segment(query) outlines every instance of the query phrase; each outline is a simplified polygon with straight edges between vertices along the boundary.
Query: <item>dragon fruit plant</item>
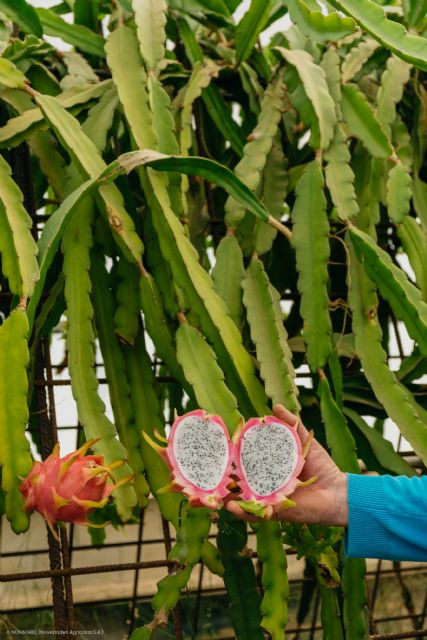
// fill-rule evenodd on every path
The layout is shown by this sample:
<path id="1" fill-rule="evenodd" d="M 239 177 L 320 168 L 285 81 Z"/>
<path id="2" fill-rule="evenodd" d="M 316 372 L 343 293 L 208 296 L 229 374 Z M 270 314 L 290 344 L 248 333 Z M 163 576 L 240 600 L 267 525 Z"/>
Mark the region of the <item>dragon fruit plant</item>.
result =
<path id="1" fill-rule="evenodd" d="M 315 482 L 316 476 L 302 483 L 299 478 L 311 440 L 303 448 L 297 430 L 274 416 L 250 419 L 230 440 L 227 429 L 219 416 L 209 414 L 202 410 L 196 410 L 175 418 L 166 447 L 161 447 L 149 438 L 150 443 L 166 461 L 171 473 L 171 483 L 162 489 L 183 492 L 188 498 L 191 506 L 207 506 L 213 509 L 219 509 L 226 499 L 237 499 L 244 509 L 262 518 L 270 519 L 276 507 L 291 507 L 297 504 L 288 497 L 299 487 Z"/>
<path id="2" fill-rule="evenodd" d="M 115 483 L 112 471 L 125 463 L 122 459 L 109 465 L 104 465 L 104 457 L 100 455 L 84 455 L 100 439 L 92 439 L 83 444 L 79 449 L 61 458 L 59 452 L 59 445 L 56 444 L 52 453 L 44 462 L 35 462 L 30 473 L 21 483 L 19 488 L 25 499 L 23 510 L 27 512 L 38 511 L 46 520 L 51 530 L 55 535 L 53 525 L 63 521 L 83 525 L 98 526 L 88 521 L 87 517 L 94 509 L 104 507 L 112 492 L 120 485 L 130 480 L 132 476 L 123 479 Z M 109 478 L 113 480 L 112 484 L 107 483 Z"/>

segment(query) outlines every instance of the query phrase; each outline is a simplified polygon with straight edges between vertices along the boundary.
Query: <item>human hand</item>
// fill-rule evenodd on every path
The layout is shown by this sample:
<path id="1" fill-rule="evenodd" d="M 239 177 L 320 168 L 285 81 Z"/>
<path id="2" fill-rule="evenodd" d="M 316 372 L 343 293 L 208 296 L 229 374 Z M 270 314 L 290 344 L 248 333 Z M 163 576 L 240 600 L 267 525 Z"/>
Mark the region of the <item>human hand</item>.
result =
<path id="1" fill-rule="evenodd" d="M 298 488 L 292 495 L 292 500 L 298 504 L 294 507 L 284 509 L 277 506 L 273 515 L 274 520 L 284 520 L 295 523 L 320 524 L 334 526 L 347 526 L 348 520 L 347 491 L 347 478 L 345 473 L 341 472 L 327 452 L 317 441 L 312 440 L 300 478 L 303 482 L 314 476 L 318 477 L 316 482 L 308 486 Z M 298 418 L 281 405 L 276 405 L 273 409 L 273 414 L 291 426 L 297 428 L 303 447 L 309 437 L 309 433 Z M 260 519 L 248 513 L 239 506 L 235 500 L 229 500 L 225 507 L 240 518 L 252 521 L 260 521 Z"/>

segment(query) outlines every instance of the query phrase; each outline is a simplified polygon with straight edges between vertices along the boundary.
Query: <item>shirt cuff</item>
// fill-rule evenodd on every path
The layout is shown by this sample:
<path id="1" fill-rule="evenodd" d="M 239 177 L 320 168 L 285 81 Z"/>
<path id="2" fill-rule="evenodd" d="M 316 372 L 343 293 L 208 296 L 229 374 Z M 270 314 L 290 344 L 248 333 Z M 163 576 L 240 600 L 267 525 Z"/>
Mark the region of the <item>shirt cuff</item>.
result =
<path id="1" fill-rule="evenodd" d="M 389 517 L 387 509 L 387 500 L 383 477 L 379 476 L 366 476 L 347 473 L 348 491 L 348 527 L 345 533 L 345 553 L 347 557 L 376 558 L 386 557 L 390 555 L 390 546 Z"/>

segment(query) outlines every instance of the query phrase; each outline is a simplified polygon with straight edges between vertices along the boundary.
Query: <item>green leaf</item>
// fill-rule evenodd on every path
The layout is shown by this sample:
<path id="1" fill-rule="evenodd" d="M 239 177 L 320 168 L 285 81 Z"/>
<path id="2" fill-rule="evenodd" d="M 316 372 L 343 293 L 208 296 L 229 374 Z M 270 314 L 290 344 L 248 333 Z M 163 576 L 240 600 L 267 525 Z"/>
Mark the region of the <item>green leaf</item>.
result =
<path id="1" fill-rule="evenodd" d="M 292 362 L 292 353 L 288 344 L 288 337 L 283 321 L 283 315 L 280 305 L 280 295 L 271 284 L 260 260 L 253 257 L 242 284 L 243 290 L 243 300 L 245 305 L 252 338 L 256 348 L 257 359 L 259 363 L 261 376 L 265 383 L 266 392 L 274 404 L 282 404 L 295 414 L 301 410 L 298 399 L 298 390 L 295 383 L 295 373 Z"/>
<path id="2" fill-rule="evenodd" d="M 343 622 L 346 640 L 366 640 L 369 638 L 368 616 L 368 601 L 366 585 L 366 572 L 367 568 L 365 559 L 357 558 L 345 558 L 345 546 L 343 542 L 341 546 L 343 560 L 342 579 L 343 609 Z"/>
<path id="3" fill-rule="evenodd" d="M 0 127 L 0 147 L 16 146 L 25 140 L 33 133 L 40 129 L 47 128 L 47 124 L 40 109 L 34 108 L 25 111 L 22 115 L 12 118 L 2 127 Z M 112 86 L 112 81 L 108 80 L 97 84 L 92 84 L 88 86 L 76 88 L 58 95 L 56 99 L 64 108 L 76 113 L 85 108 L 101 96 Z M 6 101 L 8 97 L 3 94 L 2 97 Z"/>
<path id="4" fill-rule="evenodd" d="M 74 23 L 86 26 L 95 31 L 97 31 L 101 0 L 92 0 L 88 3 L 87 0 L 74 0 L 73 13 L 74 11 Z"/>
<path id="5" fill-rule="evenodd" d="M 23 73 L 9 60 L 5 58 L 0 58 L 0 85 L 10 88 L 15 89 L 24 89 L 27 83 L 27 81 Z"/>
<path id="6" fill-rule="evenodd" d="M 325 52 L 320 62 L 320 65 L 325 73 L 327 85 L 331 96 L 335 104 L 338 121 L 342 121 L 341 106 L 342 91 L 341 88 L 341 59 L 335 47 L 329 47 Z"/>
<path id="7" fill-rule="evenodd" d="M 175 122 L 171 110 L 171 103 L 169 95 L 162 85 L 159 79 L 150 73 L 147 79 L 147 84 L 150 106 L 153 117 L 153 128 L 158 141 L 157 149 L 162 152 L 169 154 L 179 154 L 179 149 L 175 128 Z M 169 183 L 168 190 L 172 208 L 176 214 L 181 214 L 182 210 L 181 188 L 181 176 L 175 173 L 172 173 L 164 177 L 166 184 Z"/>
<path id="8" fill-rule="evenodd" d="M 265 637 L 261 629 L 261 615 L 260 610 L 261 600 L 257 585 L 253 561 L 244 551 L 248 541 L 246 523 L 238 520 L 226 510 L 222 510 L 220 514 L 219 527 L 217 542 L 224 565 L 224 582 L 230 602 L 230 612 L 235 634 L 237 640 L 261 640 Z"/>
<path id="9" fill-rule="evenodd" d="M 228 235 L 223 237 L 217 248 L 215 256 L 216 260 L 211 275 L 216 291 L 225 302 L 230 315 L 237 327 L 241 328 L 243 310 L 242 305 L 242 290 L 241 286 L 245 271 L 242 251 L 238 242 L 234 235 Z"/>
<path id="10" fill-rule="evenodd" d="M 43 58 L 51 55 L 54 53 L 54 49 L 52 45 L 33 34 L 29 34 L 21 39 L 12 39 L 2 53 L 2 56 L 15 63 L 19 62 L 23 63 L 26 58 L 36 61 L 37 58 Z"/>
<path id="11" fill-rule="evenodd" d="M 286 3 L 290 17 L 294 23 L 298 26 L 302 33 L 313 41 L 318 42 L 336 41 L 353 33 L 356 25 L 353 19 L 344 17 L 335 12 L 325 15 L 320 10 L 310 10 L 306 3 L 302 0 L 287 0 Z"/>
<path id="12" fill-rule="evenodd" d="M 319 588 L 321 596 L 321 621 L 324 633 L 326 637 L 336 640 L 344 640 L 343 628 L 340 609 L 337 597 L 337 588 L 329 588 L 321 584 Z"/>
<path id="13" fill-rule="evenodd" d="M 32 461 L 29 442 L 26 437 L 25 432 L 29 417 L 27 402 L 28 379 L 26 369 L 29 361 L 28 346 L 28 322 L 25 310 L 17 307 L 0 327 L 0 405 L 2 409 L 0 413 L 0 462 L 2 469 L 2 488 L 6 493 L 6 514 L 14 531 L 18 533 L 26 531 L 29 525 L 29 516 L 21 510 L 24 503 L 23 497 L 19 490 L 20 479 L 26 476 L 31 471 Z"/>
<path id="14" fill-rule="evenodd" d="M 229 142 L 234 152 L 240 157 L 242 156 L 245 143 L 245 138 L 240 128 L 232 116 L 231 112 L 222 95 L 219 89 L 215 84 L 210 84 L 204 91 L 202 95 L 202 99 L 211 118 L 222 135 L 225 141 Z"/>
<path id="15" fill-rule="evenodd" d="M 333 6 L 347 15 L 352 17 L 359 25 L 364 30 L 371 34 L 374 38 L 397 55 L 407 61 L 422 69 L 427 69 L 427 49 L 425 37 L 409 34 L 403 25 L 386 17 L 384 9 L 372 0 L 358 0 L 357 3 L 352 0 L 329 0 Z"/>
<path id="16" fill-rule="evenodd" d="M 46 35 L 57 37 L 81 50 L 88 54 L 105 58 L 104 47 L 105 42 L 103 38 L 86 27 L 78 24 L 71 24 L 62 19 L 50 9 L 40 8 L 36 8 L 37 14 Z"/>
<path id="17" fill-rule="evenodd" d="M 144 314 L 146 328 L 155 346 L 157 354 L 161 358 L 172 375 L 185 387 L 185 382 L 181 368 L 177 360 L 176 354 L 176 350 L 171 331 L 164 313 L 163 305 L 156 282 L 148 272 L 144 271 L 141 275 L 139 282 L 139 287 L 140 305 Z"/>
<path id="18" fill-rule="evenodd" d="M 205 15 L 223 19 L 220 25 L 230 24 L 229 17 L 234 10 L 233 5 L 240 4 L 240 0 L 168 0 L 168 4 L 171 9 L 190 14 L 195 20 L 199 19 L 203 24 L 203 19 Z"/>
<path id="19" fill-rule="evenodd" d="M 206 9 L 226 16 L 230 16 L 230 10 L 235 10 L 231 7 L 232 3 L 228 1 L 224 0 L 198 0 L 198 3 Z"/>
<path id="20" fill-rule="evenodd" d="M 143 48 L 132 30 L 127 27 L 121 26 L 110 34 L 106 47 L 107 60 L 122 104 L 134 138 L 139 148 L 168 149 L 173 152 L 178 152 L 178 146 L 175 136 L 173 119 L 170 110 L 169 98 L 157 78 L 150 73 L 151 81 L 147 76 L 139 49 Z M 150 175 L 148 177 L 156 193 L 160 191 L 165 199 L 169 200 L 168 185 L 168 176 Z M 177 212 L 181 211 L 181 201 L 178 187 L 180 182 L 175 180 L 173 189 L 170 193 Z M 123 59 L 129 60 L 127 65 L 122 64 Z"/>
<path id="21" fill-rule="evenodd" d="M 181 309 L 181 303 L 178 299 L 178 291 L 173 281 L 172 272 L 170 266 L 163 256 L 160 248 L 159 239 L 154 228 L 153 221 L 153 211 L 147 207 L 143 220 L 143 231 L 145 243 L 145 255 L 146 263 L 158 287 L 166 314 L 175 321 L 177 314 Z"/>
<path id="22" fill-rule="evenodd" d="M 383 437 L 380 432 L 374 428 L 369 426 L 361 416 L 355 411 L 345 406 L 343 412 L 347 417 L 363 435 L 368 441 L 374 454 L 383 468 L 397 475 L 401 475 L 414 476 L 416 473 L 413 468 L 409 465 L 401 455 L 394 450 L 391 442 Z"/>
<path id="23" fill-rule="evenodd" d="M 132 4 L 135 16 L 135 20 L 137 27 L 137 32 L 141 50 L 141 54 L 146 64 L 148 71 L 154 71 L 165 56 L 165 47 L 166 35 L 165 31 L 167 4 L 164 0 L 132 0 Z"/>
<path id="24" fill-rule="evenodd" d="M 39 277 L 39 271 L 36 257 L 37 253 L 37 246 L 31 234 L 32 221 L 23 205 L 23 195 L 11 175 L 11 169 L 1 155 L 0 158 L 0 252 L 2 259 L 2 272 L 8 279 L 10 289 L 15 295 L 28 297 L 32 295 L 35 283 Z"/>
<path id="25" fill-rule="evenodd" d="M 147 88 L 150 108 L 152 113 L 153 128 L 159 144 L 155 148 L 162 152 L 170 154 L 179 153 L 179 149 L 175 132 L 175 122 L 171 112 L 170 97 L 158 78 L 155 69 L 164 58 L 166 37 L 165 27 L 167 6 L 165 0 L 133 0 L 139 45 L 141 56 L 147 70 Z M 175 203 L 179 202 L 179 196 L 175 193 Z M 179 180 L 177 186 L 179 190 Z"/>
<path id="26" fill-rule="evenodd" d="M 62 60 L 67 69 L 67 75 L 63 77 L 60 84 L 63 90 L 70 89 L 74 87 L 99 82 L 99 78 L 98 77 L 86 59 L 79 53 L 75 51 L 67 51 L 62 54 Z"/>
<path id="27" fill-rule="evenodd" d="M 211 520 L 207 508 L 187 509 L 177 533 L 177 540 L 168 557 L 179 562 L 178 567 L 157 583 L 157 592 L 152 600 L 152 606 L 156 615 L 168 615 L 178 602 L 182 591 L 188 584 L 194 565 L 199 561 L 211 527 Z"/>
<path id="28" fill-rule="evenodd" d="M 342 73 L 342 83 L 344 84 L 352 80 L 357 73 L 361 70 L 363 66 L 380 46 L 379 43 L 374 40 L 368 38 L 368 39 L 360 41 L 358 44 L 351 48 L 343 60 L 341 69 Z"/>
<path id="29" fill-rule="evenodd" d="M 200 98 L 203 92 L 210 84 L 213 79 L 219 75 L 220 68 L 216 63 L 209 59 L 207 59 L 202 62 L 197 62 L 194 67 L 192 74 L 186 86 L 181 91 L 176 98 L 174 106 L 176 111 L 175 118 L 177 121 L 177 130 L 179 141 L 179 149 L 181 155 L 188 155 L 193 143 L 193 108 L 194 102 Z M 190 186 L 188 178 L 183 177 L 182 182 L 182 195 L 184 200 Z M 189 208 L 185 200 L 184 207 L 184 212 Z"/>
<path id="30" fill-rule="evenodd" d="M 402 223 L 404 219 L 410 211 L 410 202 L 412 195 L 412 181 L 411 176 L 407 168 L 400 160 L 391 169 L 388 174 L 387 187 L 387 205 L 389 217 L 397 224 Z"/>
<path id="31" fill-rule="evenodd" d="M 351 135 L 361 140 L 373 157 L 386 159 L 394 153 L 386 134 L 375 116 L 372 108 L 364 95 L 356 85 L 349 84 L 342 87 L 342 111 L 345 122 Z"/>
<path id="32" fill-rule="evenodd" d="M 239 157 L 242 156 L 245 139 L 240 128 L 236 126 L 236 122 L 233 120 L 230 109 L 227 107 L 218 87 L 212 83 L 204 90 L 202 97 L 203 101 L 210 116 L 226 141 L 228 141 L 234 151 Z M 178 20 L 179 33 L 184 45 L 187 56 L 193 66 L 197 63 L 202 63 L 204 59 L 204 54 L 187 20 L 182 18 Z"/>
<path id="33" fill-rule="evenodd" d="M 284 154 L 281 139 L 280 130 L 274 140 L 264 168 L 262 180 L 262 191 L 260 198 L 267 210 L 275 220 L 280 220 L 285 213 L 289 213 L 289 208 L 285 200 L 286 195 L 288 191 L 288 181 L 287 160 Z M 270 251 L 277 234 L 277 230 L 271 225 L 266 225 L 258 220 L 254 220 L 255 225 L 254 234 L 255 238 L 254 247 L 256 253 L 260 256 Z"/>
<path id="34" fill-rule="evenodd" d="M 427 303 L 427 263 L 426 259 L 427 253 L 427 235 L 414 217 L 406 216 L 401 225 L 397 228 L 397 233 L 402 243 L 403 248 L 408 257 L 415 274 L 417 285 L 421 292 L 422 299 Z"/>
<path id="35" fill-rule="evenodd" d="M 139 44 L 135 34 L 129 27 L 121 26 L 110 34 L 105 48 L 108 64 L 112 72 L 113 80 L 115 84 L 128 121 L 131 123 L 132 133 L 139 148 L 157 148 L 158 141 L 153 130 L 153 116 L 150 109 L 147 88 L 147 80 L 139 50 Z M 127 61 L 126 65 L 122 64 L 123 59 Z"/>
<path id="36" fill-rule="evenodd" d="M 212 160 L 205 158 L 193 156 L 184 157 L 178 156 L 170 156 L 147 149 L 123 154 L 119 159 L 120 166 L 128 172 L 137 166 L 144 165 L 160 171 L 176 171 L 190 175 L 197 175 L 223 188 L 247 210 L 261 220 L 272 223 L 271 217 L 262 204 L 247 186 L 228 168 Z"/>
<path id="37" fill-rule="evenodd" d="M 350 219 L 358 214 L 359 209 L 354 186 L 354 175 L 351 165 L 351 157 L 346 138 L 342 129 L 341 125 L 337 125 L 332 143 L 323 156 L 327 162 L 325 169 L 325 179 L 338 215 L 341 220 L 345 220 Z"/>
<path id="38" fill-rule="evenodd" d="M 418 26 L 423 20 L 427 12 L 427 0 L 402 0 L 402 8 L 407 22 L 409 27 Z"/>
<path id="39" fill-rule="evenodd" d="M 59 246 L 64 228 L 70 216 L 75 210 L 86 196 L 97 187 L 97 180 L 91 180 L 84 183 L 69 195 L 55 212 L 48 220 L 45 225 L 38 243 L 38 261 L 40 273 L 40 277 L 35 287 L 33 295 L 28 306 L 28 314 L 30 330 L 32 329 L 37 307 L 42 295 L 47 274 Z"/>
<path id="40" fill-rule="evenodd" d="M 91 255 L 90 275 L 91 279 L 93 307 L 98 340 L 102 355 L 102 359 L 108 384 L 109 394 L 115 422 L 119 437 L 126 450 L 126 458 L 135 477 L 133 483 L 138 499 L 138 505 L 143 508 L 147 506 L 150 489 L 145 478 L 141 447 L 141 440 L 132 405 L 124 355 L 114 331 L 113 318 L 115 307 L 115 302 L 110 287 L 109 276 L 104 264 L 106 258 L 99 252 L 93 251 Z"/>
<path id="41" fill-rule="evenodd" d="M 261 105 L 261 109 L 256 126 L 250 135 L 249 142 L 244 146 L 243 156 L 234 169 L 235 174 L 248 186 L 251 191 L 255 191 L 260 183 L 263 171 L 277 131 L 282 114 L 285 91 L 283 80 L 283 70 L 279 69 L 274 79 L 267 87 Z M 226 203 L 226 223 L 229 227 L 236 228 L 243 218 L 245 213 L 244 207 L 230 197 Z"/>
<path id="42" fill-rule="evenodd" d="M 150 640 L 152 637 L 153 631 L 146 626 L 145 627 L 141 627 L 133 630 L 133 631 L 130 637 L 130 640 Z"/>
<path id="43" fill-rule="evenodd" d="M 137 269 L 122 256 L 121 256 L 112 269 L 112 277 L 115 283 L 115 307 L 113 315 L 113 323 L 114 333 L 119 337 L 122 342 L 133 346 L 139 331 L 140 303 L 139 302 L 139 277 Z"/>
<path id="44" fill-rule="evenodd" d="M 192 385 L 199 407 L 210 413 L 220 415 L 224 421 L 231 435 L 235 432 L 242 418 L 238 410 L 236 399 L 227 386 L 224 379 L 224 374 L 218 364 L 215 353 L 198 330 L 188 324 L 182 324 L 176 333 L 177 349 L 177 357 L 182 367 L 187 381 Z M 203 376 L 199 375 L 203 370 Z"/>
<path id="45" fill-rule="evenodd" d="M 21 30 L 27 33 L 41 37 L 43 33 L 42 27 L 36 11 L 29 3 L 24 0 L 0 0 L 0 10 L 11 20 L 18 25 Z"/>
<path id="46" fill-rule="evenodd" d="M 273 4 L 273 0 L 252 0 L 249 8 L 241 20 L 236 29 L 236 59 L 238 64 L 246 60 L 250 55 L 258 39 L 259 35 L 266 27 Z"/>
<path id="47" fill-rule="evenodd" d="M 106 165 L 93 141 L 85 134 L 77 120 L 63 108 L 61 104 L 53 97 L 36 94 L 35 100 L 58 137 L 62 145 L 68 152 L 87 177 L 98 177 L 105 169 Z M 113 185 L 100 186 L 99 193 L 105 204 L 106 210 L 105 215 L 115 238 L 126 254 L 139 264 L 143 247 L 142 242 L 136 232 L 134 222 L 124 208 L 123 198 L 119 190 Z"/>
<path id="48" fill-rule="evenodd" d="M 313 58 L 307 51 L 299 50 L 290 50 L 279 47 L 274 48 L 290 65 L 294 66 L 299 76 L 305 92 L 313 108 L 317 118 L 320 132 L 320 146 L 323 150 L 328 147 L 332 139 L 335 125 L 337 120 L 334 101 L 332 99 L 327 85 L 325 73 L 321 67 L 315 63 Z"/>
<path id="49" fill-rule="evenodd" d="M 411 65 L 404 61 L 392 55 L 388 58 L 385 69 L 381 76 L 381 81 L 376 100 L 376 116 L 385 132 L 390 135 L 392 126 L 396 119 L 396 106 L 402 99 L 405 86 L 409 80 L 411 71 Z"/>
<path id="50" fill-rule="evenodd" d="M 295 249 L 298 273 L 298 289 L 301 294 L 301 314 L 304 320 L 303 336 L 307 346 L 307 359 L 312 371 L 316 371 L 326 364 L 331 348 L 331 337 L 332 331 L 329 313 L 329 301 L 327 288 L 328 278 L 328 269 L 327 265 L 330 253 L 329 242 L 329 226 L 326 210 L 326 200 L 323 190 L 323 176 L 319 160 L 308 163 L 305 170 L 296 187 L 296 199 L 292 214 L 294 224 L 293 228 L 292 243 Z"/>
<path id="51" fill-rule="evenodd" d="M 382 333 L 377 314 L 378 302 L 374 286 L 367 276 L 350 245 L 350 264 L 349 283 L 350 295 L 349 299 L 352 312 L 352 320 L 353 328 L 356 338 L 356 350 L 361 362 L 365 375 L 373 390 L 378 400 L 383 406 L 389 416 L 398 426 L 402 434 L 411 444 L 418 455 L 423 459 L 427 460 L 427 434 L 425 426 L 426 418 L 426 413 L 415 401 L 407 389 L 397 381 L 395 374 L 388 368 L 387 355 L 382 346 Z"/>
<path id="52" fill-rule="evenodd" d="M 282 530 L 279 522 L 268 521 L 252 525 L 256 533 L 258 558 L 262 563 L 262 572 L 263 598 L 261 604 L 261 612 L 262 616 L 261 627 L 271 634 L 271 638 L 279 640 L 285 638 L 285 629 L 288 617 L 288 608 L 287 603 L 289 596 L 289 588 L 287 570 L 287 561 L 282 539 Z"/>
<path id="53" fill-rule="evenodd" d="M 207 59 L 202 62 L 197 62 L 194 67 L 190 78 L 181 95 L 178 95 L 175 106 L 179 120 L 179 125 L 180 155 L 188 155 L 193 143 L 193 129 L 192 125 L 193 109 L 194 102 L 202 95 L 204 89 L 208 87 L 213 78 L 217 77 L 219 72 L 220 68 L 214 61 Z"/>
<path id="54" fill-rule="evenodd" d="M 79 208 L 78 212 L 67 227 L 62 240 L 62 248 L 64 255 L 63 271 L 65 278 L 65 294 L 68 320 L 67 337 L 68 363 L 70 372 L 72 391 L 77 404 L 78 415 L 87 439 L 100 438 L 99 442 L 93 446 L 94 450 L 104 456 L 107 464 L 126 458 L 126 450 L 118 440 L 115 425 L 105 416 L 105 406 L 98 393 L 98 382 L 95 371 L 95 338 L 93 326 L 93 309 L 90 296 L 91 284 L 89 275 L 90 261 L 89 251 L 92 244 L 92 234 L 91 229 L 93 210 L 91 202 L 87 199 Z M 129 483 L 117 488 L 114 497 L 118 511 L 125 520 L 129 519 L 137 498 L 133 488 Z M 125 464 L 114 472 L 118 480 L 131 474 L 130 466 Z"/>
<path id="55" fill-rule="evenodd" d="M 155 440 L 155 430 L 164 436 L 164 419 L 157 394 L 151 360 L 146 350 L 143 330 L 141 326 L 133 348 L 124 346 L 124 354 L 126 362 L 126 369 L 131 399 L 136 422 L 140 426 L 141 450 L 143 462 L 150 488 L 158 503 L 162 516 L 173 524 L 177 530 L 179 523 L 179 514 L 182 497 L 176 493 L 158 493 L 159 490 L 170 482 L 170 474 L 166 463 L 148 443 L 143 436 L 143 432 Z"/>
<path id="56" fill-rule="evenodd" d="M 376 284 L 381 294 L 389 303 L 397 318 L 404 322 L 409 334 L 418 344 L 421 352 L 427 358 L 427 304 L 422 300 L 420 290 L 409 281 L 403 270 L 395 265 L 388 253 L 381 249 L 370 236 L 355 227 L 350 227 L 349 236 L 358 256 L 363 262 L 364 267 L 368 275 Z"/>
<path id="57" fill-rule="evenodd" d="M 360 469 L 358 464 L 355 441 L 344 416 L 334 399 L 326 376 L 322 374 L 318 386 L 318 392 L 320 399 L 320 408 L 325 431 L 327 445 L 333 459 L 341 471 L 352 473 L 360 473 Z"/>

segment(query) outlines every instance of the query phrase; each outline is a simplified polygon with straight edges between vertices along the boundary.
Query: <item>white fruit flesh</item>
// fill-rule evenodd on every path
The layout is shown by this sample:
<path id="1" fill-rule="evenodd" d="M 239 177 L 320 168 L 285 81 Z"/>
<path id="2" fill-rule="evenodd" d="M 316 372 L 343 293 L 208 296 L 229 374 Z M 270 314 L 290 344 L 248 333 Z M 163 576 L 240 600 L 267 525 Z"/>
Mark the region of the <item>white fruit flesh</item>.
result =
<path id="1" fill-rule="evenodd" d="M 298 451 L 295 439 L 291 432 L 278 423 L 271 423 L 263 425 L 255 426 L 244 432 L 240 455 L 240 462 L 250 488 L 257 496 L 269 496 L 287 484 L 298 465 Z"/>
<path id="2" fill-rule="evenodd" d="M 203 419 L 196 416 L 190 416 L 181 421 L 176 431 L 173 446 L 173 450 L 180 471 L 185 478 L 193 484 L 204 490 L 212 490 L 219 484 L 227 468 L 229 456 L 228 441 L 223 429 L 216 422 Z"/>

